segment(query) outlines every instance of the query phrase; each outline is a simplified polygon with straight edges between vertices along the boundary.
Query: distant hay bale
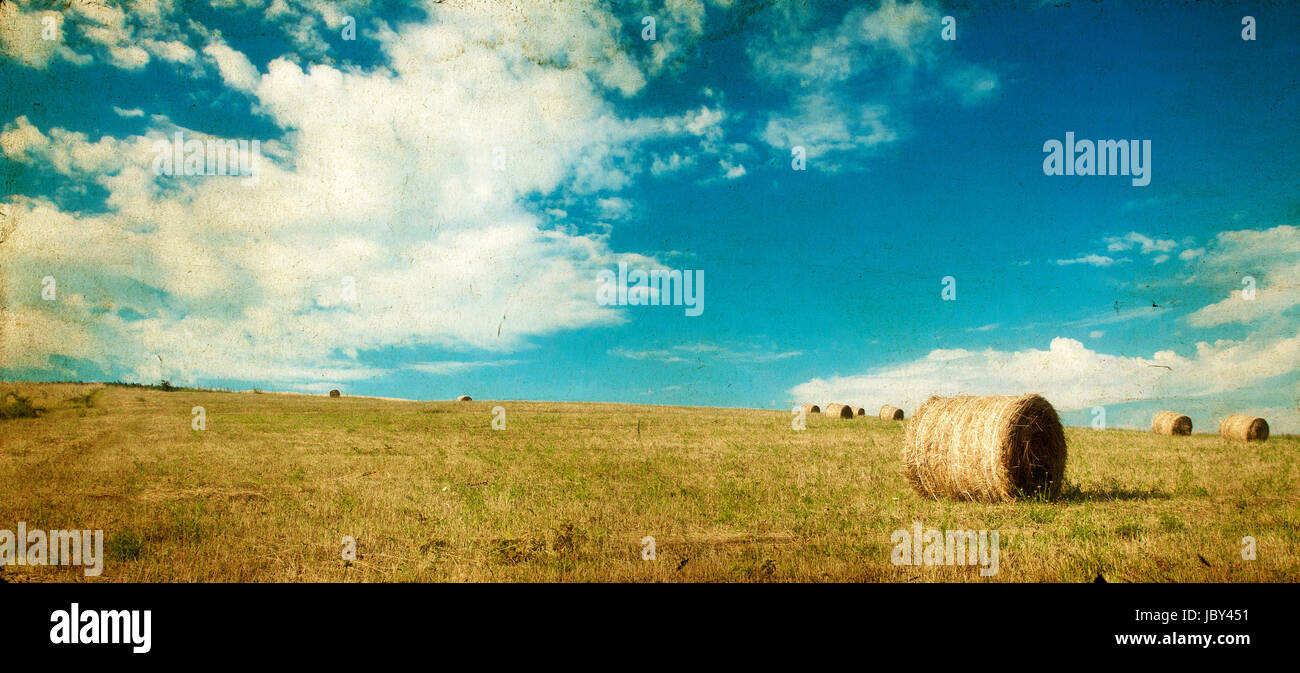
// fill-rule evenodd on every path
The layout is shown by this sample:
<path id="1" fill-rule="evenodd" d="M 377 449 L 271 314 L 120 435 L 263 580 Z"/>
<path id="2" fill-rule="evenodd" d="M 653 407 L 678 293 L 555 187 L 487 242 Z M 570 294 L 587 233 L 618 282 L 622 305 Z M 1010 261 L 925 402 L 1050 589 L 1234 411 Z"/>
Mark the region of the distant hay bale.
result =
<path id="1" fill-rule="evenodd" d="M 997 502 L 1038 495 L 1057 497 L 1064 481 L 1067 456 L 1065 436 L 1058 416 L 1051 404 L 1038 394 L 1015 396 L 990 396 L 932 397 L 917 410 L 907 426 L 903 455 L 906 476 L 918 493 L 933 498 L 943 496 L 979 502 Z"/>
<path id="2" fill-rule="evenodd" d="M 805 413 L 811 413 L 815 414 L 817 413 L 821 413 L 821 409 L 818 405 L 809 403 L 801 404 L 801 410 Z"/>
<path id="3" fill-rule="evenodd" d="M 472 398 L 468 395 L 462 395 L 457 398 L 457 401 L 464 402 L 472 401 Z"/>
<path id="4" fill-rule="evenodd" d="M 329 396 L 332 398 L 337 398 L 341 396 L 341 392 L 337 389 L 333 389 L 329 391 Z"/>
<path id="5" fill-rule="evenodd" d="M 1160 411 L 1153 417 L 1152 426 L 1153 432 L 1164 435 L 1190 435 L 1192 430 L 1192 422 L 1190 417 L 1171 411 Z"/>
<path id="6" fill-rule="evenodd" d="M 865 408 L 861 407 L 855 407 L 854 410 L 855 416 L 865 416 L 866 412 L 865 413 Z"/>
<path id="7" fill-rule="evenodd" d="M 844 419 L 851 419 L 855 416 L 852 408 L 842 404 L 831 403 L 826 405 L 823 414 L 829 417 Z"/>
<path id="8" fill-rule="evenodd" d="M 904 416 L 903 410 L 890 405 L 883 405 L 880 410 L 879 417 L 882 420 L 887 420 L 892 421 L 903 420 Z"/>
<path id="9" fill-rule="evenodd" d="M 1225 438 L 1242 441 L 1264 441 L 1268 439 L 1269 433 L 1269 426 L 1265 419 L 1242 414 L 1232 414 L 1222 420 L 1219 427 L 1220 434 Z"/>

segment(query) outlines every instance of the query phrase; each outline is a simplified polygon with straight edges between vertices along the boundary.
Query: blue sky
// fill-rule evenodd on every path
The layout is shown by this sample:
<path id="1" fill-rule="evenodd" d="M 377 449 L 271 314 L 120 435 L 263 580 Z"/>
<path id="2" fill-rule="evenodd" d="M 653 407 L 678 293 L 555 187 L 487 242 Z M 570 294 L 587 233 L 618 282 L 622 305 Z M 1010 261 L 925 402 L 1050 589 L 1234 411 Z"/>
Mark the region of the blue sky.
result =
<path id="1" fill-rule="evenodd" d="M 390 3 L 233 0 L 182 2 L 0 4 L 0 146 L 4 156 L 1 376 L 5 379 L 135 381 L 434 399 L 536 399 L 783 408 L 798 400 L 913 409 L 930 394 L 1043 392 L 1071 423 L 1088 424 L 1101 405 L 1110 425 L 1142 427 L 1159 407 L 1188 412 L 1202 431 L 1233 410 L 1266 415 L 1276 432 L 1300 432 L 1300 215 L 1297 69 L 1300 10 L 1292 3 L 1073 3 L 1070 7 L 889 2 L 776 4 L 686 0 L 616 3 Z M 1135 187 L 1127 176 L 1045 176 L 1045 141 L 1077 138 L 1150 140 L 1151 184 Z M 704 313 L 691 317 L 679 306 L 609 306 L 596 303 L 598 276 L 618 267 L 704 271 Z M 158 175 L 155 158 L 175 136 L 259 141 L 257 184 L 226 175 Z M 1244 15 L 1255 17 L 1256 40 L 1242 40 Z M 956 40 L 941 39 L 944 16 L 955 20 Z M 956 300 L 942 299 L 943 278 L 955 278 Z M 792 148 L 803 148 L 807 170 L 792 169 Z"/>

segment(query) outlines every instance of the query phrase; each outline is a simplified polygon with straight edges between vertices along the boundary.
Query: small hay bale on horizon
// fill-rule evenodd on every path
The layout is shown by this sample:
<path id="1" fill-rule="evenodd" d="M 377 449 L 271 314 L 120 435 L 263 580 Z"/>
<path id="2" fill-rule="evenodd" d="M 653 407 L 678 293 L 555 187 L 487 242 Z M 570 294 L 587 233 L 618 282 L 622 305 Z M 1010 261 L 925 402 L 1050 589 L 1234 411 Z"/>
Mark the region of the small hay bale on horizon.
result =
<path id="1" fill-rule="evenodd" d="M 844 419 L 852 419 L 855 413 L 851 407 L 841 404 L 831 403 L 826 405 L 823 414 L 829 417 Z"/>
<path id="2" fill-rule="evenodd" d="M 329 397 L 333 398 L 337 398 L 341 396 L 341 392 L 337 389 L 333 389 L 329 391 Z"/>
<path id="3" fill-rule="evenodd" d="M 866 416 L 865 408 L 861 407 L 855 407 L 854 410 L 855 416 Z"/>
<path id="4" fill-rule="evenodd" d="M 942 496 L 977 502 L 1002 502 L 1041 495 L 1051 499 L 1059 494 L 1065 478 L 1067 447 L 1063 428 L 1055 410 L 1047 400 L 1036 394 L 1014 396 L 987 396 L 931 397 L 917 410 L 907 426 L 902 456 L 905 475 L 916 491 L 923 496 L 937 499 Z"/>
<path id="5" fill-rule="evenodd" d="M 457 401 L 463 402 L 467 402 L 472 401 L 472 398 L 468 395 L 462 395 L 457 398 Z"/>
<path id="6" fill-rule="evenodd" d="M 881 420 L 894 421 L 900 421 L 904 419 L 904 413 L 902 409 L 889 405 L 883 405 L 880 410 L 879 417 Z"/>
<path id="7" fill-rule="evenodd" d="M 1241 441 L 1266 441 L 1269 436 L 1269 427 L 1266 419 L 1243 414 L 1232 414 L 1222 420 L 1219 427 L 1220 434 L 1225 438 Z"/>
<path id="8" fill-rule="evenodd" d="M 1164 435 L 1190 435 L 1193 427 L 1192 422 L 1189 416 L 1166 410 L 1156 413 L 1153 418 L 1152 425 L 1153 432 Z"/>
<path id="9" fill-rule="evenodd" d="M 805 413 L 813 413 L 811 414 L 821 413 L 821 408 L 816 404 L 809 403 L 805 403 L 801 405 L 801 410 Z"/>

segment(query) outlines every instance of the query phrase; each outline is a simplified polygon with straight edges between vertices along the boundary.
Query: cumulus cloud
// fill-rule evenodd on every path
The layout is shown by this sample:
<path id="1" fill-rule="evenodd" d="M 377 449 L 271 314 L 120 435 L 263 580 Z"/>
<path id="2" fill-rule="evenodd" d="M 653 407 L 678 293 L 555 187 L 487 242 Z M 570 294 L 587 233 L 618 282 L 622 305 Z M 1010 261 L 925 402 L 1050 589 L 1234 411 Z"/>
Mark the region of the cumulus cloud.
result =
<path id="1" fill-rule="evenodd" d="M 1255 329 L 1240 340 L 1199 341 L 1194 355 L 1184 356 L 1172 350 L 1160 350 L 1148 356 L 1109 354 L 1090 349 L 1072 338 L 1053 338 L 1047 349 L 1003 350 L 938 349 L 915 361 L 884 367 L 864 374 L 806 381 L 790 390 L 796 400 L 840 401 L 868 407 L 887 402 L 913 410 L 930 395 L 1043 393 L 1058 409 L 1071 410 L 1102 404 L 1126 404 L 1167 399 L 1194 400 L 1206 410 L 1233 407 L 1227 402 L 1246 389 L 1264 390 L 1300 370 L 1300 342 L 1290 321 L 1268 321 L 1300 306 L 1300 230 L 1287 225 L 1261 230 L 1222 231 L 1205 249 L 1196 249 L 1183 260 L 1196 260 L 1194 274 L 1181 283 L 1224 289 L 1227 298 L 1196 309 L 1182 317 L 1193 327 L 1204 328 L 1233 323 L 1247 324 Z M 1132 233 L 1109 240 L 1113 250 L 1163 255 L 1175 249 L 1174 242 Z M 1067 323 L 1058 327 L 1088 328 L 1138 317 L 1153 317 L 1158 310 Z M 1088 264 L 1107 267 L 1120 261 L 1096 254 L 1073 260 L 1058 260 L 1057 264 Z M 1254 300 L 1243 297 L 1242 279 L 1251 273 L 1257 274 Z M 1088 336 L 1099 340 L 1106 332 L 1094 328 Z M 1289 411 L 1280 418 L 1294 420 L 1300 417 Z"/>
<path id="2" fill-rule="evenodd" d="M 1231 391 L 1294 371 L 1300 363 L 1300 336 L 1272 340 L 1254 339 L 1197 343 L 1194 357 L 1183 357 L 1171 350 L 1158 351 L 1148 357 L 1128 357 L 1097 352 L 1070 338 L 1055 337 L 1046 350 L 1028 349 L 1019 351 L 939 349 L 916 361 L 883 368 L 866 374 L 825 379 L 819 378 L 797 385 L 790 391 L 795 400 L 836 401 L 873 408 L 887 402 L 911 411 L 930 396 L 1016 394 L 1038 391 L 1062 411 L 1103 404 L 1173 397 L 1208 396 Z"/>
<path id="3" fill-rule="evenodd" d="M 74 130 L 37 128 L 23 117 L 6 126 L 0 139 L 7 158 L 93 181 L 107 192 L 103 210 L 74 213 L 40 197 L 14 196 L 6 200 L 4 349 L 0 350 L 0 368 L 51 368 L 64 357 L 98 363 L 132 380 L 257 379 L 299 385 L 357 380 L 389 373 L 356 361 L 359 351 L 420 345 L 501 351 L 523 348 L 533 336 L 623 321 L 620 310 L 596 304 L 597 272 L 622 260 L 650 266 L 655 260 L 610 249 L 603 235 L 553 228 L 531 196 L 561 192 L 563 201 L 619 206 L 616 195 L 640 168 L 633 157 L 645 139 L 716 140 L 721 110 L 711 106 L 661 118 L 625 119 L 616 114 L 604 95 L 636 92 L 645 80 L 618 48 L 619 21 L 598 8 L 583 12 L 537 3 L 444 4 L 434 8 L 438 20 L 376 31 L 387 65 L 370 71 L 273 59 L 261 69 L 223 41 L 211 40 L 203 50 L 229 88 L 247 93 L 253 107 L 282 131 L 280 137 L 260 138 L 263 155 L 256 186 L 229 177 L 155 175 L 155 146 L 181 131 L 188 140 L 209 137 L 155 115 L 141 135 L 93 140 Z M 47 273 L 57 278 L 60 294 L 80 301 L 41 302 L 38 283 Z"/>
<path id="4" fill-rule="evenodd" d="M 257 70 L 245 55 L 222 43 L 213 43 L 206 46 L 203 52 L 213 60 L 223 81 L 232 88 L 242 91 L 251 91 L 258 82 L 259 74 Z"/>
<path id="5" fill-rule="evenodd" d="M 1300 306 L 1300 228 L 1289 225 L 1281 225 L 1270 229 L 1225 231 L 1217 235 L 1207 251 L 1193 256 L 1200 258 L 1195 281 L 1207 287 L 1224 293 L 1225 298 L 1198 310 L 1186 317 L 1190 325 L 1197 327 L 1211 327 L 1232 323 L 1255 323 L 1270 318 L 1275 318 Z"/>

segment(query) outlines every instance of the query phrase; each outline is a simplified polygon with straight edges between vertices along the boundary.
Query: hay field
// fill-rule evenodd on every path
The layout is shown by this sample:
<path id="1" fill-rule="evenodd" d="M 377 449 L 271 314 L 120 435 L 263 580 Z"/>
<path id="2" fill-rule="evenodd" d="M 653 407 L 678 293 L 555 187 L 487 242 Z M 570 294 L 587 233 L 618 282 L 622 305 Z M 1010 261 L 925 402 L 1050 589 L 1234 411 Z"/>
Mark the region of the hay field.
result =
<path id="1" fill-rule="evenodd" d="M 1300 438 L 1286 435 L 1247 445 L 1204 433 L 1175 438 L 1142 431 L 1066 429 L 1069 452 L 1066 489 L 1058 501 L 991 504 L 923 500 L 908 487 L 899 457 L 906 424 L 862 417 L 847 421 L 808 415 L 806 431 L 792 431 L 789 411 L 520 402 L 408 402 L 349 397 L 181 391 L 71 384 L 0 384 L 0 394 L 14 389 L 48 410 L 40 417 L 0 420 L 0 528 L 103 528 L 107 547 L 103 576 L 86 579 L 79 568 L 5 567 L 4 581 L 290 582 L 325 581 L 1091 581 L 1100 573 L 1109 581 L 1300 581 Z M 975 567 L 891 566 L 891 534 L 915 521 L 929 528 L 1001 530 L 1000 574 L 984 579 Z M 341 559 L 341 539 L 355 536 L 359 557 L 348 565 Z M 1258 560 L 1242 560 L 1240 539 L 1249 534 L 1257 540 Z M 499 404 L 508 411 L 505 430 L 492 430 L 492 409 Z M 206 431 L 191 430 L 193 406 L 206 408 Z M 656 538 L 656 561 L 641 560 L 644 536 Z"/>

